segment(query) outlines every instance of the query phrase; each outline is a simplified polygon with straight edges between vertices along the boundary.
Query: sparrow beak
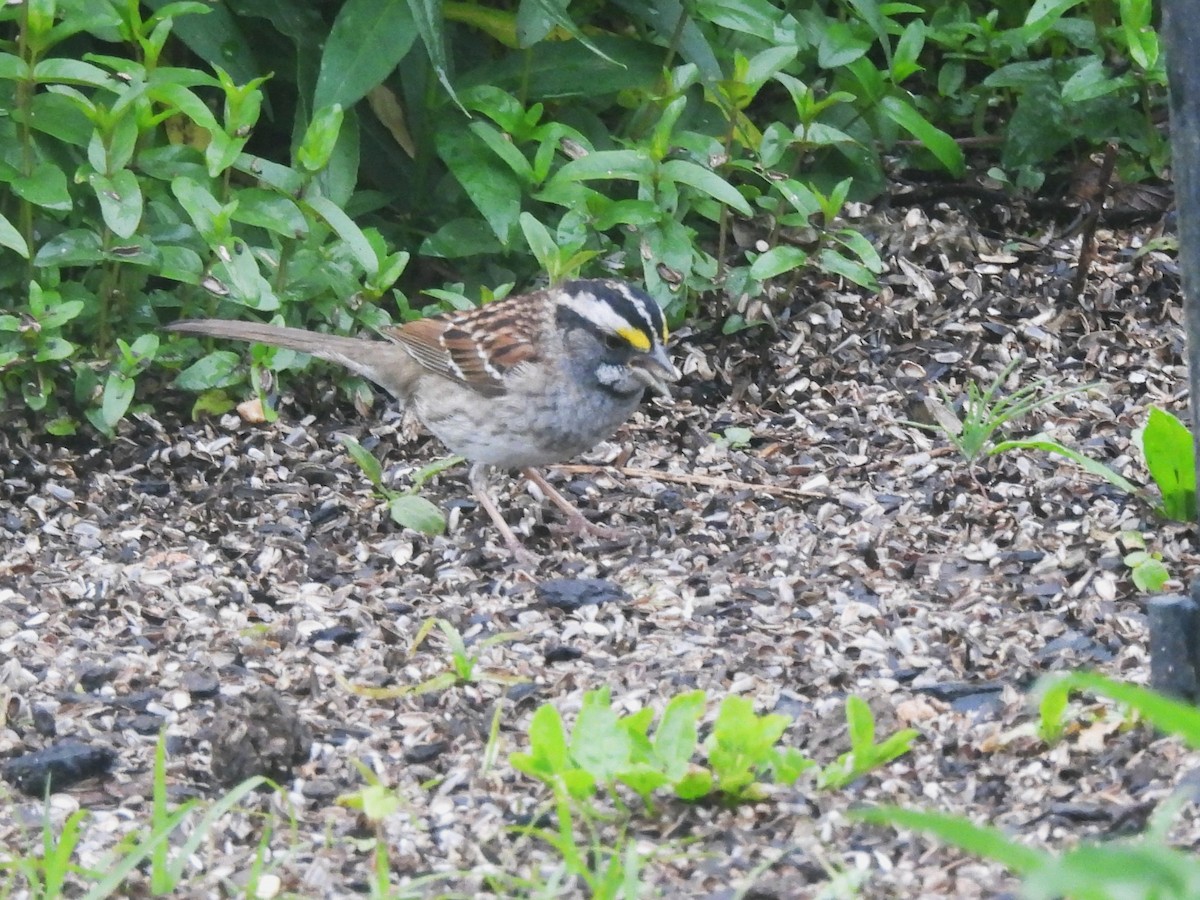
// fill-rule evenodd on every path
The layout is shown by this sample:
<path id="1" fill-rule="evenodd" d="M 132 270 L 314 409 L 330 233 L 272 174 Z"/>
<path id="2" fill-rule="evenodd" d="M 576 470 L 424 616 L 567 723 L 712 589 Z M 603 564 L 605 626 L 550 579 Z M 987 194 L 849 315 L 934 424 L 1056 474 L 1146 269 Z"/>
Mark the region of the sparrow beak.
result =
<path id="1" fill-rule="evenodd" d="M 634 376 L 652 391 L 666 397 L 670 397 L 668 382 L 677 382 L 682 375 L 671 361 L 662 345 L 656 344 L 651 351 L 630 360 Z"/>

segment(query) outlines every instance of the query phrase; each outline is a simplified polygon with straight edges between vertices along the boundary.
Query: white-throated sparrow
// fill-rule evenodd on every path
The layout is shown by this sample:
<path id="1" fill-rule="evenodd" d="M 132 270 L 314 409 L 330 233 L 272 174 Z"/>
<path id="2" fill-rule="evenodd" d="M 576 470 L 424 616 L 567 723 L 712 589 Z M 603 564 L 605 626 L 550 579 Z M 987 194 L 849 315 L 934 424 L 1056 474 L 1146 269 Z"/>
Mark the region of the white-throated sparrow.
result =
<path id="1" fill-rule="evenodd" d="M 342 337 L 287 327 L 219 319 L 179 321 L 167 329 L 281 346 L 335 362 L 372 381 L 412 407 L 418 419 L 453 452 L 471 461 L 469 479 L 476 497 L 496 525 L 511 552 L 522 558 L 530 557 L 507 524 L 487 488 L 486 467 L 518 468 L 564 511 L 573 529 L 602 533 L 532 467 L 566 460 L 610 436 L 633 412 L 647 388 L 667 396 L 667 384 L 680 376 L 664 350 L 668 331 L 657 303 L 642 291 L 617 280 L 575 280 L 559 286 L 515 296 L 475 309 L 443 314 L 380 330 L 387 341 Z"/>

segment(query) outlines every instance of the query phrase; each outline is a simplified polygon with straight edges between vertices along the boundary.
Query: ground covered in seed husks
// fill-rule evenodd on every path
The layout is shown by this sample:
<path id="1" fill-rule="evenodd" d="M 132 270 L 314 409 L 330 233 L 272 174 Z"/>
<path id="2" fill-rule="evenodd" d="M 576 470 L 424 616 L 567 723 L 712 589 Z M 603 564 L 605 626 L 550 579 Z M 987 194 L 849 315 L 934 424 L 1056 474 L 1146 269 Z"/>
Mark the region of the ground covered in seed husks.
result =
<path id="1" fill-rule="evenodd" d="M 825 282 L 801 284 L 746 312 L 774 323 L 728 336 L 694 329 L 674 350 L 684 376 L 674 406 L 647 405 L 613 440 L 552 475 L 594 519 L 627 528 L 630 540 L 588 544 L 558 531 L 559 517 L 519 481 L 496 479 L 508 519 L 542 561 L 531 574 L 513 567 L 457 468 L 432 479 L 423 493 L 450 514 L 449 533 L 432 539 L 396 526 L 337 438 L 353 434 L 379 457 L 396 488 L 443 451 L 391 412 L 364 418 L 317 382 L 287 384 L 275 425 L 137 414 L 111 443 L 46 442 L 10 414 L 0 435 L 0 763 L 67 741 L 112 751 L 110 772 L 50 798 L 55 822 L 81 806 L 90 810 L 77 861 L 90 866 L 149 816 L 155 741 L 165 727 L 170 798 L 215 798 L 253 768 L 247 747 L 265 745 L 278 759 L 287 794 L 251 794 L 199 844 L 179 896 L 215 896 L 245 883 L 264 854 L 261 896 L 339 897 L 367 889 L 375 826 L 339 798 L 362 789 L 367 768 L 400 799 L 381 824 L 395 885 L 440 872 L 413 895 L 486 892 L 519 893 L 514 877 L 552 884 L 562 856 L 512 825 L 553 822 L 546 790 L 509 766 L 539 703 L 553 703 L 571 723 L 585 691 L 607 685 L 623 713 L 698 687 L 709 693 L 707 722 L 730 693 L 794 718 L 783 740 L 824 764 L 848 749 L 843 707 L 851 693 L 869 702 L 881 737 L 908 726 L 921 732 L 911 753 L 842 790 L 818 790 L 810 778 L 739 808 L 664 802 L 601 826 L 601 840 L 626 838 L 648 857 L 640 873 L 647 896 L 817 897 L 836 875 L 868 897 L 1000 897 L 1017 886 L 1002 868 L 911 834 L 849 821 L 852 807 L 880 803 L 966 814 L 1049 848 L 1134 832 L 1198 763 L 1178 741 L 1133 728 L 1085 697 L 1083 723 L 1053 748 L 1040 741 L 1026 691 L 1043 673 L 1086 667 L 1139 683 L 1149 679 L 1144 602 L 1122 561 L 1121 532 L 1138 530 L 1181 582 L 1196 570 L 1192 531 L 1156 520 L 1149 507 L 1055 456 L 1010 452 L 968 467 L 943 436 L 913 428 L 940 384 L 959 397 L 967 379 L 986 384 L 1019 355 L 1008 390 L 1045 378 L 1052 390 L 1098 382 L 1018 421 L 1011 434 L 1046 432 L 1142 483 L 1148 480 L 1132 437 L 1153 404 L 1182 414 L 1186 382 L 1177 273 L 1160 252 L 1137 253 L 1150 231 L 1105 232 L 1083 298 L 1069 295 L 1079 241 L 1039 231 L 1014 247 L 987 224 L 988 212 L 935 208 L 865 214 L 857 224 L 887 260 L 879 296 Z M 478 682 L 389 697 L 355 689 L 415 686 L 448 671 L 451 657 L 440 629 L 412 647 L 421 624 L 435 615 L 455 626 L 481 658 Z M 34 847 L 40 842 L 43 802 L 0 784 L 0 847 Z M 564 612 L 540 584 L 587 577 L 620 588 L 603 602 Z M 1179 840 L 1194 843 L 1200 823 L 1185 814 Z"/>

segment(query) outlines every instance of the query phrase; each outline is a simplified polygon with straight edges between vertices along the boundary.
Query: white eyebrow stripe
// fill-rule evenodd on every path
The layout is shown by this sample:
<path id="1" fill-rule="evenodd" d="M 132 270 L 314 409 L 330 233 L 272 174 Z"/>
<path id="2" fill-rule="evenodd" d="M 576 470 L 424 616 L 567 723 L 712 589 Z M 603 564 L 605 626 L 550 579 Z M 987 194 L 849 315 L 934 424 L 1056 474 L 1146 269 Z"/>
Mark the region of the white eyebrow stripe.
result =
<path id="1" fill-rule="evenodd" d="M 622 329 L 637 328 L 637 323 L 630 322 L 624 317 L 615 312 L 611 306 L 601 301 L 588 292 L 578 294 L 564 294 L 565 300 L 564 305 L 589 321 L 606 331 L 618 334 Z"/>

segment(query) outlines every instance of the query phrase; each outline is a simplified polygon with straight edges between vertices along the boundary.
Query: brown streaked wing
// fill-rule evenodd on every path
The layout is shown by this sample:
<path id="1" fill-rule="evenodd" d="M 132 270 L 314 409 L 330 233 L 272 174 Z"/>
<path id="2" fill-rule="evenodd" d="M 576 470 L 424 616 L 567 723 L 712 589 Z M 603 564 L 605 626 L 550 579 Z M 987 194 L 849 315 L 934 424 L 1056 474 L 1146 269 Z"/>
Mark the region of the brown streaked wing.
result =
<path id="1" fill-rule="evenodd" d="M 463 382 L 489 394 L 502 389 L 504 375 L 517 365 L 534 359 L 537 353 L 529 339 L 529 317 L 502 302 L 475 310 L 432 317 L 415 321 L 398 328 L 383 330 L 386 336 L 400 342 L 421 365 L 434 373 Z"/>

